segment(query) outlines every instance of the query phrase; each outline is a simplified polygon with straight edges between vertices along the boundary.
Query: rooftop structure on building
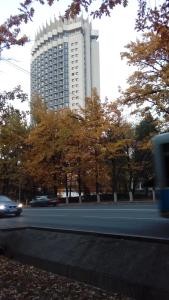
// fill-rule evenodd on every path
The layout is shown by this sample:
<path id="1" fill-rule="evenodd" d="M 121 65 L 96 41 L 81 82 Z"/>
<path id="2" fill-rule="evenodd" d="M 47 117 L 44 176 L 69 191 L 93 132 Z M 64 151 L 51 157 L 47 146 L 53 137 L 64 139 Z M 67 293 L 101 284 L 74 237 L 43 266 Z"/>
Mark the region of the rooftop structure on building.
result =
<path id="1" fill-rule="evenodd" d="M 68 20 L 56 20 L 52 21 L 41 29 L 35 36 L 35 42 L 32 49 L 31 72 L 31 97 L 38 95 L 44 100 L 48 108 L 55 109 L 59 109 L 67 107 L 71 109 L 76 109 L 80 106 L 85 107 L 85 98 L 91 96 L 92 90 L 95 87 L 99 96 L 100 90 L 100 77 L 99 52 L 98 31 L 92 29 L 92 24 L 87 20 L 80 18 Z"/>

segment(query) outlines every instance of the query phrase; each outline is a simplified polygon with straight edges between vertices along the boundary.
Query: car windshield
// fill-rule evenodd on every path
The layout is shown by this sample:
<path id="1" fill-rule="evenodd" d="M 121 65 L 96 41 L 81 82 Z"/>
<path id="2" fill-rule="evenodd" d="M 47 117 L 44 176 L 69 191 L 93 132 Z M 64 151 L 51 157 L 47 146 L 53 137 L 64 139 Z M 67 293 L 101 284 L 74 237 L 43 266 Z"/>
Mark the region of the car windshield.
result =
<path id="1" fill-rule="evenodd" d="M 3 202 L 3 203 L 6 202 L 11 202 L 12 200 L 5 196 L 0 196 L 0 203 Z"/>

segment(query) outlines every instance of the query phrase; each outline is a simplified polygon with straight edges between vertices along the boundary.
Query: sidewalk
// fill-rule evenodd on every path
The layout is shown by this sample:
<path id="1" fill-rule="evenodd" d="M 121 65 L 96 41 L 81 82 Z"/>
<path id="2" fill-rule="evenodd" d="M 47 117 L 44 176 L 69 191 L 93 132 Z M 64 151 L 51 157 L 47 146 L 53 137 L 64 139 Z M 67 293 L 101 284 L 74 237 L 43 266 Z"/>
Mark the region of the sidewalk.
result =
<path id="1" fill-rule="evenodd" d="M 24 265 L 20 263 L 0 255 L 0 287 L 1 285 L 0 294 L 0 300 L 66 300 L 129 300 L 133 300 L 131 298 L 120 295 L 116 293 L 110 294 L 98 288 L 93 287 L 52 273 L 41 270 L 32 266 Z"/>

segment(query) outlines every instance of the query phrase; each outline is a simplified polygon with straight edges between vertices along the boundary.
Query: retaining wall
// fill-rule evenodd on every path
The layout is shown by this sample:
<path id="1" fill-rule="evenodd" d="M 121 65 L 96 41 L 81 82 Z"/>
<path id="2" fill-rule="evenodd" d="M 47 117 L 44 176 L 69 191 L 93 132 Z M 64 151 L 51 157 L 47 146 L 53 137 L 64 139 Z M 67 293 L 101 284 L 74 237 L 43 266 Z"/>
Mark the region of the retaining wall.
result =
<path id="1" fill-rule="evenodd" d="M 9 256 L 25 263 L 32 264 L 41 268 L 63 275 L 112 291 L 122 292 L 131 296 L 137 299 L 169 299 L 169 242 L 161 240 L 157 241 L 153 239 L 138 239 L 119 236 L 115 236 L 100 234 L 76 232 L 64 230 L 55 230 L 31 228 L 0 231 L 0 246 L 5 250 L 5 254 Z"/>

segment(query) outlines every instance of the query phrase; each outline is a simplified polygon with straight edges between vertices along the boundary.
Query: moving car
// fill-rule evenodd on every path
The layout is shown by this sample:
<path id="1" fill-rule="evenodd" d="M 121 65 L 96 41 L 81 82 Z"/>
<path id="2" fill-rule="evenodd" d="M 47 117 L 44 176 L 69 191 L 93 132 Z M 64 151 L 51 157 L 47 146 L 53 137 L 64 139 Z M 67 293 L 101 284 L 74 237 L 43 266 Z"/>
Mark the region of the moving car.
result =
<path id="1" fill-rule="evenodd" d="M 40 196 L 36 196 L 35 199 L 34 198 L 31 202 L 30 200 L 30 206 L 33 207 L 40 207 L 55 206 L 61 202 L 55 197 L 51 197 L 47 195 L 42 195 Z"/>
<path id="2" fill-rule="evenodd" d="M 22 212 L 22 205 L 20 202 L 19 204 L 13 201 L 8 197 L 3 195 L 0 195 L 0 216 L 6 216 L 11 215 L 20 216 L 20 215 Z"/>

